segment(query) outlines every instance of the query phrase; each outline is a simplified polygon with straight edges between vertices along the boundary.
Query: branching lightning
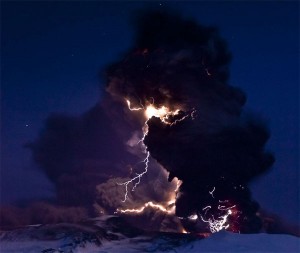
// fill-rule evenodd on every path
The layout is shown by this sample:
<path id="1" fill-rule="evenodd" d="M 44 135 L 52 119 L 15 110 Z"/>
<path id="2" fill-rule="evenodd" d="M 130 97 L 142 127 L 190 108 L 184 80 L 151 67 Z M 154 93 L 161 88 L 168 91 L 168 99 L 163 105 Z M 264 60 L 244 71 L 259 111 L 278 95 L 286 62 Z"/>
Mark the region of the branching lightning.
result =
<path id="1" fill-rule="evenodd" d="M 142 129 L 143 131 L 143 135 L 141 139 L 136 143 L 138 144 L 142 143 L 143 151 L 146 155 L 145 159 L 142 162 L 145 164 L 143 173 L 136 173 L 137 175 L 133 178 L 129 180 L 122 183 L 118 183 L 116 184 L 125 186 L 125 192 L 124 199 L 121 201 L 124 202 L 128 199 L 129 184 L 133 184 L 131 191 L 134 191 L 139 184 L 143 175 L 148 172 L 150 154 L 145 144 L 144 145 L 144 140 L 148 133 L 148 122 L 152 117 L 156 117 L 160 119 L 162 123 L 169 125 L 173 125 L 185 119 L 190 116 L 190 117 L 194 118 L 195 109 L 191 111 L 193 112 L 171 122 L 169 117 L 178 115 L 180 111 L 179 108 L 173 111 L 165 106 L 158 107 L 158 108 L 154 106 L 154 100 L 152 97 L 152 102 L 145 108 L 140 102 L 140 107 L 132 107 L 130 100 L 126 99 L 127 105 L 130 111 L 137 111 L 144 110 L 144 115 L 145 113 L 146 120 Z M 151 202 L 147 203 L 152 203 L 150 205 L 154 204 Z M 140 209 L 135 209 L 138 210 Z"/>
<path id="2" fill-rule="evenodd" d="M 217 232 L 223 229 L 226 229 L 231 225 L 227 224 L 226 225 L 228 216 L 232 214 L 232 212 L 229 208 L 226 213 L 226 214 L 221 216 L 216 219 L 215 219 L 213 215 L 212 216 L 211 218 L 205 219 L 201 214 L 200 216 L 201 220 L 209 224 L 210 231 L 213 233 Z"/>
<path id="3" fill-rule="evenodd" d="M 223 229 L 227 229 L 231 226 L 228 223 L 228 218 L 230 215 L 234 215 L 240 212 L 236 210 L 236 205 L 228 205 L 230 201 L 226 200 L 219 200 L 218 202 L 220 203 L 217 207 L 218 210 L 221 211 L 222 215 L 221 215 L 217 218 L 213 215 L 212 214 L 208 215 L 208 211 L 212 210 L 212 206 L 210 205 L 206 206 L 201 210 L 205 213 L 203 215 L 199 214 L 198 215 L 194 214 L 190 215 L 188 218 L 191 220 L 196 220 L 200 217 L 203 222 L 208 223 L 211 233 L 214 233 L 219 231 Z M 208 193 L 214 198 L 216 197 L 213 194 L 216 189 L 215 187 Z"/>
<path id="4" fill-rule="evenodd" d="M 119 185 L 124 185 L 125 187 L 125 191 L 124 200 L 121 202 L 125 202 L 127 200 L 128 196 L 128 186 L 130 183 L 134 183 L 134 185 L 132 189 L 133 192 L 137 186 L 140 182 L 141 177 L 148 171 L 149 159 L 150 154 L 151 153 L 147 152 L 147 156 L 146 157 L 143 161 L 145 165 L 144 171 L 143 172 L 139 174 L 137 172 L 137 176 L 123 183 L 116 183 Z M 136 181 L 138 182 L 135 182 Z"/>
<path id="5" fill-rule="evenodd" d="M 214 195 L 213 194 L 215 190 L 215 186 L 212 191 L 209 191 L 209 193 L 214 199 Z"/>
<path id="6" fill-rule="evenodd" d="M 196 220 L 200 217 L 203 222 L 208 223 L 211 233 L 214 233 L 219 231 L 223 229 L 228 229 L 230 226 L 230 224 L 228 224 L 228 217 L 234 213 L 234 212 L 235 211 L 231 210 L 237 206 L 235 205 L 229 207 L 218 205 L 218 210 L 222 211 L 226 211 L 226 213 L 222 215 L 221 215 L 217 218 L 213 217 L 215 216 L 211 214 L 209 218 L 206 218 L 208 211 L 212 209 L 212 206 L 208 205 L 201 210 L 204 211 L 204 215 L 201 215 L 193 214 L 188 217 L 188 219 L 192 220 Z"/>
<path id="7" fill-rule="evenodd" d="M 139 208 L 127 209 L 116 209 L 118 210 L 114 213 L 142 213 L 147 207 L 151 207 L 159 210 L 167 214 L 174 214 L 175 212 L 175 207 L 176 195 L 179 188 L 182 182 L 179 180 L 177 180 L 176 184 L 176 188 L 174 191 L 175 194 L 173 194 L 168 202 L 163 205 L 164 204 L 157 204 L 150 201 L 144 204 Z"/>
<path id="8" fill-rule="evenodd" d="M 221 215 L 217 218 L 214 217 L 214 215 L 210 215 L 212 216 L 208 218 L 204 218 L 207 216 L 207 212 L 213 207 L 211 206 L 207 206 L 202 209 L 204 211 L 205 211 L 204 215 L 200 215 L 201 220 L 204 222 L 209 224 L 209 228 L 212 234 L 213 233 L 217 232 L 223 229 L 228 229 L 230 225 L 230 224 L 226 223 L 228 222 L 228 217 L 234 213 L 233 210 L 236 206 L 236 205 L 229 206 L 229 207 L 222 205 L 218 205 L 217 209 L 221 211 L 226 211 L 226 213 L 222 215 Z M 225 203 L 229 202 L 227 200 L 223 201 L 218 200 L 220 201 L 219 202 Z"/>
<path id="9" fill-rule="evenodd" d="M 183 181 L 181 181 L 177 179 L 176 186 L 176 188 L 171 196 L 169 201 L 166 202 L 168 203 L 162 204 L 156 204 L 151 201 L 148 202 L 144 204 L 139 208 L 127 209 L 117 209 L 115 213 L 142 213 L 147 207 L 151 207 L 159 210 L 167 214 L 174 214 L 175 212 L 175 207 L 176 195 L 180 186 L 182 182 Z"/>

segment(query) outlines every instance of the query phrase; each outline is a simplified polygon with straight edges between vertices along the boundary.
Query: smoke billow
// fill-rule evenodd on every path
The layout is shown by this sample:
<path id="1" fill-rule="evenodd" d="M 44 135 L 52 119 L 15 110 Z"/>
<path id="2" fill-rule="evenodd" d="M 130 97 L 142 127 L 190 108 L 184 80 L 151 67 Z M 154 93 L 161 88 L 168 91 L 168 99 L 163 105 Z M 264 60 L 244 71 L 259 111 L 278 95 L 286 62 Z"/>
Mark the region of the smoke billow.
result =
<path id="1" fill-rule="evenodd" d="M 80 206 L 91 207 L 95 199 L 95 188 L 97 184 L 104 182 L 113 177 L 124 176 L 128 170 L 129 164 L 134 162 L 134 157 L 129 154 L 124 147 L 122 140 L 114 129 L 111 122 L 101 106 L 97 105 L 79 118 L 60 115 L 52 115 L 47 119 L 45 128 L 36 141 L 28 145 L 32 149 L 34 161 L 38 164 L 40 168 L 56 186 L 57 196 L 57 203 L 72 206 Z"/>
<path id="2" fill-rule="evenodd" d="M 172 109 L 179 108 L 183 114 L 192 110 L 196 112 L 194 116 L 171 125 L 165 124 L 158 118 L 152 117 L 148 122 L 148 133 L 144 141 L 151 154 L 169 173 L 170 182 L 175 176 L 182 181 L 176 204 L 176 215 L 184 217 L 196 214 L 204 220 L 208 217 L 217 217 L 223 214 L 231 207 L 235 209 L 229 229 L 233 231 L 250 232 L 258 232 L 261 227 L 261 222 L 257 215 L 259 205 L 252 199 L 247 185 L 250 181 L 268 170 L 274 161 L 272 154 L 264 151 L 264 146 L 269 137 L 268 130 L 261 121 L 246 116 L 243 109 L 246 99 L 245 94 L 240 90 L 228 84 L 229 66 L 231 56 L 225 42 L 220 36 L 216 28 L 202 26 L 190 20 L 186 20 L 176 15 L 163 12 L 149 12 L 140 16 L 138 23 L 138 32 L 136 42 L 133 48 L 127 52 L 123 59 L 111 65 L 107 70 L 108 80 L 107 90 L 114 96 L 121 99 L 126 98 L 136 105 L 146 106 L 150 101 L 155 107 L 166 106 Z"/>

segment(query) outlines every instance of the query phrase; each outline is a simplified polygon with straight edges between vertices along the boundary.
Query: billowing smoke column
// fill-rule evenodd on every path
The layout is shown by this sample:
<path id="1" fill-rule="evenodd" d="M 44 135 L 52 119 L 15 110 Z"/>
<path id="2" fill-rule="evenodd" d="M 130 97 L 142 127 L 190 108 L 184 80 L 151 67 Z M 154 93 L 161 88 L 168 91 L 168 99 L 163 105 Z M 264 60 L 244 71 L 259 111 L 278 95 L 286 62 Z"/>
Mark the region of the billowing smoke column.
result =
<path id="1" fill-rule="evenodd" d="M 176 202 L 176 215 L 187 221 L 185 225 L 190 230 L 200 226 L 214 232 L 224 228 L 231 231 L 240 232 L 258 232 L 261 227 L 261 222 L 257 214 L 259 206 L 252 198 L 247 185 L 250 181 L 270 168 L 274 160 L 272 155 L 264 151 L 264 146 L 269 137 L 266 127 L 260 122 L 247 116 L 242 110 L 246 100 L 245 94 L 240 90 L 228 84 L 228 67 L 231 57 L 224 40 L 220 37 L 216 28 L 201 26 L 191 20 L 186 20 L 176 15 L 164 12 L 145 12 L 137 20 L 138 28 L 135 45 L 128 51 L 123 59 L 111 65 L 107 70 L 108 85 L 107 90 L 113 97 L 122 101 L 127 100 L 133 108 L 146 108 L 150 105 L 156 108 L 167 107 L 170 111 L 179 110 L 178 116 L 172 116 L 168 118 L 170 124 L 166 124 L 159 118 L 153 117 L 147 121 L 148 131 L 144 141 L 150 154 L 169 172 L 169 182 L 176 176 L 182 183 Z"/>

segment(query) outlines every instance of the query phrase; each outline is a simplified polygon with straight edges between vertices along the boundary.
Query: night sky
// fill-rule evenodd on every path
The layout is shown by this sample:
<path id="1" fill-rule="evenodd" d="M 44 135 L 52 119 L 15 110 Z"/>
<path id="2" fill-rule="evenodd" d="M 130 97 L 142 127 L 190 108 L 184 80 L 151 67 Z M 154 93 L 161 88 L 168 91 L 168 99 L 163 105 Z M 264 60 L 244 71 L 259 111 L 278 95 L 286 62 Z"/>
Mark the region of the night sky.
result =
<path id="1" fill-rule="evenodd" d="M 82 2 L 19 2 L 3 1 L 1 13 L 1 75 L 1 204 L 12 203 L 29 200 L 53 197 L 53 187 L 44 175 L 36 168 L 29 149 L 24 148 L 24 144 L 36 139 L 48 115 L 53 112 L 62 112 L 71 115 L 79 115 L 89 109 L 101 99 L 104 83 L 101 71 L 131 45 L 133 38 L 133 29 L 131 23 L 132 14 L 140 9 L 151 8 L 171 8 L 186 17 L 190 17 L 205 25 L 214 25 L 218 27 L 222 36 L 226 39 L 233 56 L 230 72 L 230 84 L 239 87 L 246 92 L 248 98 L 246 108 L 260 115 L 267 123 L 271 131 L 271 137 L 266 147 L 274 153 L 276 160 L 272 170 L 252 183 L 251 187 L 254 197 L 264 209 L 275 213 L 294 223 L 299 221 L 299 37 L 299 5 L 298 1 L 284 2 L 205 2 Z"/>

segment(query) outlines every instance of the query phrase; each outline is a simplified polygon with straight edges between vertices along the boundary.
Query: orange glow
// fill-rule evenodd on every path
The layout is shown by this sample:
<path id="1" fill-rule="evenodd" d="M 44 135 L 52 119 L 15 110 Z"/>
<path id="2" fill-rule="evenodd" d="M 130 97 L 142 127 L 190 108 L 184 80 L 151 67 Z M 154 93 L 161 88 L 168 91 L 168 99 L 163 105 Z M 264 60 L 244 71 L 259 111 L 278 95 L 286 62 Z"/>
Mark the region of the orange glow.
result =
<path id="1" fill-rule="evenodd" d="M 183 227 L 181 233 L 187 234 L 188 233 Z"/>
<path id="2" fill-rule="evenodd" d="M 174 111 L 170 111 L 169 108 L 168 108 L 164 106 L 157 108 L 151 104 L 146 108 L 145 112 L 146 118 L 149 119 L 154 116 L 160 118 L 162 122 L 166 123 L 166 119 L 170 116 L 173 116 L 178 114 L 179 113 L 179 109 L 178 109 Z"/>

